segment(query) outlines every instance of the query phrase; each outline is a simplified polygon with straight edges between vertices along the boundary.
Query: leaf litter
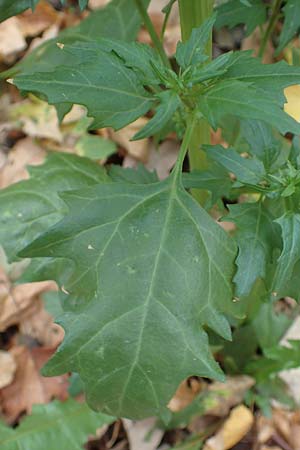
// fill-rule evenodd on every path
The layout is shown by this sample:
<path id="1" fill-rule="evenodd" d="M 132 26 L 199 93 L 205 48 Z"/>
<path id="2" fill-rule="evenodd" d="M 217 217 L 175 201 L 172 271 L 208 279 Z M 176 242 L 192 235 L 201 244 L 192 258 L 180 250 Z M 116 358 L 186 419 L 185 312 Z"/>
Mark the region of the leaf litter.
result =
<path id="1" fill-rule="evenodd" d="M 182 383 L 169 405 L 173 413 L 179 413 L 194 403 L 200 395 L 207 392 L 217 394 L 201 413 L 192 417 L 184 429 L 173 430 L 171 438 L 154 418 L 136 422 L 123 420 L 125 435 L 118 426 L 113 437 L 111 427 L 105 426 L 102 432 L 98 433 L 98 443 L 103 441 L 103 435 L 110 435 L 110 446 L 104 448 L 139 450 L 168 450 L 191 435 L 200 434 L 194 438 L 197 450 L 204 443 L 204 450 L 226 450 L 241 442 L 255 429 L 257 450 L 298 449 L 300 440 L 300 411 L 292 412 L 274 406 L 272 419 L 254 413 L 243 404 L 245 395 L 254 383 L 251 378 L 234 377 L 224 384 L 217 383 L 207 386 L 205 381 L 195 378 Z M 12 269 L 5 261 L 1 261 L 0 298 L 0 328 L 1 332 L 0 369 L 0 405 L 3 418 L 8 424 L 16 423 L 22 415 L 30 414 L 34 404 L 47 404 L 55 398 L 63 400 L 68 398 L 69 375 L 47 378 L 41 377 L 39 370 L 52 354 L 63 337 L 61 328 L 54 324 L 52 316 L 45 310 L 41 296 L 44 292 L 53 291 L 56 285 L 50 282 L 17 285 L 18 277 L 14 273 L 22 274 L 22 267 Z M 68 123 L 68 116 L 60 126 L 53 108 L 35 98 L 23 99 L 12 95 L 14 105 L 8 107 L 8 126 L 4 132 L 6 141 L 9 145 L 9 150 L 1 153 L 0 187 L 3 188 L 28 177 L 26 166 L 42 163 L 48 150 L 78 152 L 78 141 L 84 136 L 89 136 L 88 127 L 80 124 L 84 115 L 82 111 Z M 56 35 L 60 28 L 77 20 L 71 13 L 58 12 L 46 2 L 41 2 L 34 14 L 26 12 L 15 18 L 6 20 L 0 27 L 0 60 L 5 65 L 11 64 L 28 49 L 32 49 L 43 41 Z M 161 180 L 168 175 L 176 160 L 178 149 L 176 141 L 170 138 L 158 146 L 150 140 L 131 142 L 130 137 L 150 119 L 146 116 L 118 132 L 102 129 L 99 135 L 115 143 L 115 151 L 102 158 L 95 158 L 103 163 L 109 158 L 119 159 L 124 167 L 136 167 L 140 161 L 150 170 L 155 170 Z M 174 8 L 166 33 L 166 50 L 169 56 L 174 53 L 180 34 L 178 17 Z M 288 101 L 286 111 L 298 121 L 300 117 L 298 85 L 285 91 Z M 163 18 L 161 11 L 166 2 L 153 0 L 151 13 L 157 31 L 161 29 Z M 105 5 L 107 0 L 90 0 L 90 9 L 96 9 Z M 203 439 L 203 433 L 210 422 L 217 423 L 216 429 Z M 151 42 L 147 33 L 143 28 L 139 37 L 142 42 Z M 244 48 L 254 43 L 244 42 Z M 220 143 L 221 137 L 215 143 Z"/>

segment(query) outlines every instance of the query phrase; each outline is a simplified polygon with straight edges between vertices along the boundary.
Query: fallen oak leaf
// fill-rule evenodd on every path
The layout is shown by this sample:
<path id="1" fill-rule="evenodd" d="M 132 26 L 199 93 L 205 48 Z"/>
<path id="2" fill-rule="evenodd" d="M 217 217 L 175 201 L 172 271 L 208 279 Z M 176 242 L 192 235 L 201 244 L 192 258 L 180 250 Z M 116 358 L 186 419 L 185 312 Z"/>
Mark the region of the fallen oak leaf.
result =
<path id="1" fill-rule="evenodd" d="M 53 350 L 45 347 L 39 347 L 31 350 L 22 346 L 12 348 L 11 353 L 14 357 L 17 364 L 17 368 L 13 382 L 8 386 L 1 390 L 0 397 L 4 414 L 9 423 L 14 422 L 22 412 L 30 413 L 34 404 L 43 404 L 47 403 L 53 398 L 57 398 L 64 401 L 68 396 L 68 375 L 57 376 L 50 378 L 45 378 L 40 375 L 40 369 L 53 354 Z"/>

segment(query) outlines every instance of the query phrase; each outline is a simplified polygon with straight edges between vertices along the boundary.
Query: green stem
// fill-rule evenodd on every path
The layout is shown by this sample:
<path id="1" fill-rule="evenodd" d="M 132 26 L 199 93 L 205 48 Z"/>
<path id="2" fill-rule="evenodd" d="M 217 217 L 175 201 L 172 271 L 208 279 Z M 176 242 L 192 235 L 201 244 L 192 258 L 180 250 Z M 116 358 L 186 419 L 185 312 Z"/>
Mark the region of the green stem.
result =
<path id="1" fill-rule="evenodd" d="M 185 42 L 189 37 L 193 28 L 198 27 L 206 20 L 209 18 L 213 10 L 213 0 L 179 0 L 179 5 L 182 39 Z M 208 166 L 208 164 L 205 152 L 201 149 L 201 145 L 210 144 L 210 127 L 206 120 L 199 118 L 191 138 L 189 149 L 189 156 L 190 170 L 205 170 Z M 192 194 L 198 201 L 201 205 L 205 204 L 209 194 L 205 190 L 192 189 Z M 205 50 L 210 59 L 212 55 L 212 38 L 208 43 Z"/>
<path id="2" fill-rule="evenodd" d="M 150 36 L 154 45 L 158 52 L 163 63 L 169 68 L 171 68 L 170 62 L 166 54 L 161 41 L 160 40 L 155 30 L 152 22 L 149 16 L 146 8 L 144 5 L 142 0 L 135 0 L 135 3 L 138 10 L 146 28 L 149 33 Z"/>
<path id="3" fill-rule="evenodd" d="M 176 164 L 173 170 L 174 179 L 177 181 L 181 176 L 183 165 L 184 159 L 185 157 L 191 142 L 193 136 L 196 123 L 196 115 L 194 115 L 192 119 L 189 121 L 189 125 L 188 125 L 182 142 Z"/>
<path id="4" fill-rule="evenodd" d="M 269 23 L 265 32 L 262 39 L 259 50 L 258 55 L 260 58 L 263 57 L 267 44 L 277 22 L 280 12 L 282 1 L 283 0 L 274 0 L 272 14 L 270 18 Z"/>

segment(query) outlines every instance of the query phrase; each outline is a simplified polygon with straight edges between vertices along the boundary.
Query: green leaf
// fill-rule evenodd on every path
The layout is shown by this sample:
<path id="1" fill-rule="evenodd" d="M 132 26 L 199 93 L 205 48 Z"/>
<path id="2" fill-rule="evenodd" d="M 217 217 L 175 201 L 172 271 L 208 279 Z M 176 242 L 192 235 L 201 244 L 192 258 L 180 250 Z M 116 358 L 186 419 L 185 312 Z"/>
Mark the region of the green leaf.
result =
<path id="1" fill-rule="evenodd" d="M 78 140 L 75 147 L 77 151 L 80 156 L 84 156 L 90 159 L 95 160 L 101 160 L 105 159 L 111 155 L 116 152 L 117 147 L 115 143 L 111 140 L 103 138 L 103 137 L 91 134 L 85 134 Z"/>
<path id="2" fill-rule="evenodd" d="M 114 418 L 98 413 L 93 412 L 85 403 L 81 404 L 71 400 L 62 403 L 55 401 L 46 405 L 35 405 L 31 415 L 26 417 L 17 428 L 13 429 L 3 424 L 0 424 L 0 441 L 1 449 L 6 450 L 40 450 L 45 447 L 48 450 L 56 450 L 59 448 L 66 450 L 82 450 L 83 444 L 87 441 L 90 434 L 95 434 L 97 429 L 105 425 L 113 422 Z"/>
<path id="3" fill-rule="evenodd" d="M 240 24 L 246 24 L 246 35 L 250 35 L 254 31 L 256 27 L 265 23 L 267 18 L 267 5 L 261 0 L 252 0 L 246 3 L 239 0 L 231 0 L 222 4 L 216 8 L 217 13 L 217 17 L 215 25 L 217 29 L 226 26 L 232 28 Z"/>
<path id="4" fill-rule="evenodd" d="M 59 192 L 103 182 L 110 181 L 104 169 L 87 159 L 64 153 L 50 153 L 44 165 L 29 167 L 30 179 L 12 185 L 0 191 L 0 240 L 9 260 L 15 260 L 19 250 L 28 244 L 47 228 L 55 223 L 63 217 L 66 211 L 66 206 L 58 195 Z"/>
<path id="5" fill-rule="evenodd" d="M 275 138 L 273 129 L 268 125 L 260 121 L 250 120 L 243 120 L 241 123 L 241 134 L 245 139 L 249 145 L 251 154 L 255 156 L 263 162 L 265 168 L 271 171 L 279 167 L 282 162 L 281 154 L 284 153 L 279 139 Z"/>
<path id="6" fill-rule="evenodd" d="M 298 368 L 300 365 L 300 340 L 289 340 L 289 346 L 279 346 L 278 344 L 272 348 L 264 349 L 264 357 L 261 357 L 255 360 L 250 361 L 248 365 L 245 368 L 245 372 L 255 376 L 255 377 L 259 382 L 264 381 L 270 377 L 284 370 L 288 370 L 294 368 Z"/>
<path id="7" fill-rule="evenodd" d="M 207 59 L 207 57 L 205 54 L 205 48 L 208 41 L 211 35 L 212 30 L 215 20 L 215 15 L 206 20 L 201 27 L 194 28 L 187 42 L 183 43 L 178 41 L 175 57 L 178 63 L 183 70 L 191 66 L 196 64 L 201 63 Z"/>
<path id="8" fill-rule="evenodd" d="M 253 330 L 250 324 L 248 324 L 235 329 L 233 333 L 232 340 L 230 343 L 226 342 L 222 351 L 222 359 L 224 359 L 225 367 L 227 373 L 235 374 L 244 373 L 244 366 L 248 363 L 249 359 L 255 355 L 257 348 L 257 340 L 255 335 L 253 335 Z"/>
<path id="9" fill-rule="evenodd" d="M 283 7 L 284 17 L 284 24 L 280 35 L 279 42 L 278 46 L 275 53 L 276 57 L 282 51 L 291 40 L 294 36 L 299 30 L 300 26 L 300 4 L 298 0 L 287 0 L 285 6 Z"/>
<path id="10" fill-rule="evenodd" d="M 79 5 L 82 10 L 86 8 L 88 4 L 89 0 L 79 0 Z"/>
<path id="11" fill-rule="evenodd" d="M 262 202 L 256 203 L 245 203 L 229 206 L 230 215 L 226 216 L 226 221 L 233 221 L 237 226 L 236 238 L 239 250 L 238 256 L 236 262 L 238 269 L 234 279 L 236 286 L 236 294 L 239 296 L 245 296 L 249 294 L 254 283 L 259 277 L 263 279 L 266 277 L 267 263 L 271 261 L 272 257 L 273 249 L 279 246 L 277 228 L 273 221 L 273 218 L 264 206 Z"/>
<path id="12" fill-rule="evenodd" d="M 61 52 L 60 47 L 64 45 L 70 45 L 75 43 L 96 40 L 103 38 L 118 39 L 123 42 L 133 41 L 136 37 L 141 24 L 141 19 L 139 13 L 135 7 L 135 0 L 112 0 L 103 8 L 92 11 L 86 19 L 82 20 L 78 26 L 69 28 L 59 33 L 57 37 L 45 42 L 34 50 L 20 62 L 11 69 L 5 72 L 2 76 L 10 77 L 19 72 L 26 74 L 38 72 L 49 72 L 62 65 L 72 67 L 78 63 L 76 56 L 70 53 L 65 52 Z M 150 0 L 144 0 L 144 6 L 148 6 Z"/>
<path id="13" fill-rule="evenodd" d="M 289 327 L 292 323 L 292 319 L 286 315 L 282 313 L 276 313 L 274 308 L 274 304 L 269 302 L 270 303 L 264 303 L 257 314 L 252 323 L 253 328 L 260 346 L 263 349 L 274 347 L 279 344 L 281 339 Z"/>
<path id="14" fill-rule="evenodd" d="M 50 73 L 45 72 L 30 74 L 19 74 L 14 81 L 18 88 L 24 91 L 36 92 L 45 96 L 50 104 L 75 103 L 85 105 L 90 116 L 94 118 L 92 126 L 96 128 L 105 127 L 121 128 L 133 121 L 148 111 L 153 103 L 153 98 L 145 89 L 142 83 L 133 70 L 127 68 L 119 57 L 113 54 L 99 51 L 99 58 L 85 61 L 85 55 L 82 51 L 83 63 L 73 67 L 60 67 Z M 68 53 L 68 49 L 64 48 L 60 51 Z"/>
<path id="15" fill-rule="evenodd" d="M 64 342 L 47 366 L 45 372 L 48 376 L 69 371 L 77 372 L 84 383 L 89 404 L 94 408 L 126 417 L 139 418 L 165 413 L 165 406 L 182 380 L 191 374 L 220 378 L 221 372 L 211 355 L 203 325 L 208 326 L 224 337 L 230 338 L 230 328 L 222 313 L 235 314 L 236 304 L 232 302 L 231 281 L 234 268 L 235 246 L 226 234 L 177 182 L 174 174 L 163 182 L 145 185 L 109 183 L 62 195 L 71 210 L 68 216 L 21 252 L 22 257 L 41 257 L 69 258 L 75 262 L 73 273 L 64 288 L 70 293 L 70 304 L 60 322 L 67 333 Z"/>
<path id="16" fill-rule="evenodd" d="M 211 203 L 215 204 L 218 199 L 224 197 L 228 197 L 231 189 L 232 183 L 227 171 L 220 166 L 215 163 L 211 163 L 208 170 L 202 171 L 193 171 L 189 173 L 183 173 L 183 183 L 185 188 L 190 189 L 190 188 L 203 189 L 210 191 L 212 195 Z"/>
<path id="17" fill-rule="evenodd" d="M 294 270 L 299 267 L 298 265 L 300 258 L 300 214 L 286 214 L 275 221 L 281 226 L 283 246 L 282 252 L 278 260 L 273 282 L 272 290 L 278 295 L 286 296 L 290 295 L 290 290 L 289 283 L 294 275 Z M 293 296 L 297 300 L 300 295 L 299 289 Z M 295 276 L 299 278 L 299 271 Z"/>
<path id="18" fill-rule="evenodd" d="M 30 8 L 34 8 L 40 0 L 13 0 L 15 1 L 9 0 L 0 0 L 0 22 L 1 22 L 12 16 L 16 15 Z"/>
<path id="19" fill-rule="evenodd" d="M 257 184 L 264 179 L 266 175 L 264 167 L 261 161 L 255 158 L 250 159 L 241 157 L 234 149 L 228 148 L 226 149 L 220 145 L 212 146 L 206 145 L 202 147 L 206 150 L 206 152 L 210 159 L 212 159 L 225 168 L 230 172 L 234 173 L 239 181 L 250 184 Z"/>
<path id="20" fill-rule="evenodd" d="M 144 139 L 144 138 L 155 135 L 165 127 L 169 122 L 172 118 L 174 114 L 181 104 L 180 98 L 177 93 L 169 90 L 167 90 L 157 96 L 160 100 L 160 103 L 153 118 L 137 133 L 133 136 L 132 140 Z"/>
<path id="21" fill-rule="evenodd" d="M 143 164 L 139 163 L 136 169 L 130 168 L 124 168 L 120 166 L 114 165 L 110 166 L 109 170 L 109 174 L 110 178 L 114 181 L 120 181 L 137 184 L 149 184 L 154 183 L 159 181 L 156 171 L 151 172 L 147 170 Z"/>
<path id="22" fill-rule="evenodd" d="M 198 98 L 198 108 L 214 129 L 216 129 L 226 115 L 232 115 L 241 118 L 262 120 L 264 122 L 268 123 L 278 129 L 283 134 L 290 132 L 297 134 L 300 132 L 300 125 L 293 119 L 286 114 L 282 109 L 273 99 L 274 95 L 270 96 L 262 90 L 255 88 L 253 84 L 248 83 L 237 80 L 236 81 L 222 80 L 211 87 Z"/>
<path id="23" fill-rule="evenodd" d="M 273 64 L 262 64 L 260 59 L 252 56 L 252 51 L 241 51 L 232 54 L 230 63 L 225 74 L 221 78 L 225 80 L 229 80 L 233 81 L 237 80 L 252 84 L 258 91 L 261 89 L 264 93 L 268 94 L 269 98 L 273 100 L 281 106 L 286 102 L 286 99 L 283 91 L 285 87 L 300 83 L 300 68 L 296 66 L 292 66 L 283 61 Z"/>

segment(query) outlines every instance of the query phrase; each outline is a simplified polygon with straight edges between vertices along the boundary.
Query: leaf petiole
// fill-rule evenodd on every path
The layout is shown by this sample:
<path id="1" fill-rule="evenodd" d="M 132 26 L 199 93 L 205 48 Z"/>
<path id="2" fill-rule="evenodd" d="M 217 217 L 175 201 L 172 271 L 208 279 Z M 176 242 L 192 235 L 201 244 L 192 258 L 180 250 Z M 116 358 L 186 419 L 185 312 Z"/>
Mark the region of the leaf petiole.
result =
<path id="1" fill-rule="evenodd" d="M 146 28 L 149 33 L 149 34 L 156 49 L 157 50 L 162 61 L 166 67 L 171 68 L 171 65 L 169 60 L 166 54 L 161 41 L 155 30 L 152 22 L 144 5 L 142 0 L 134 0 L 137 8 Z"/>

